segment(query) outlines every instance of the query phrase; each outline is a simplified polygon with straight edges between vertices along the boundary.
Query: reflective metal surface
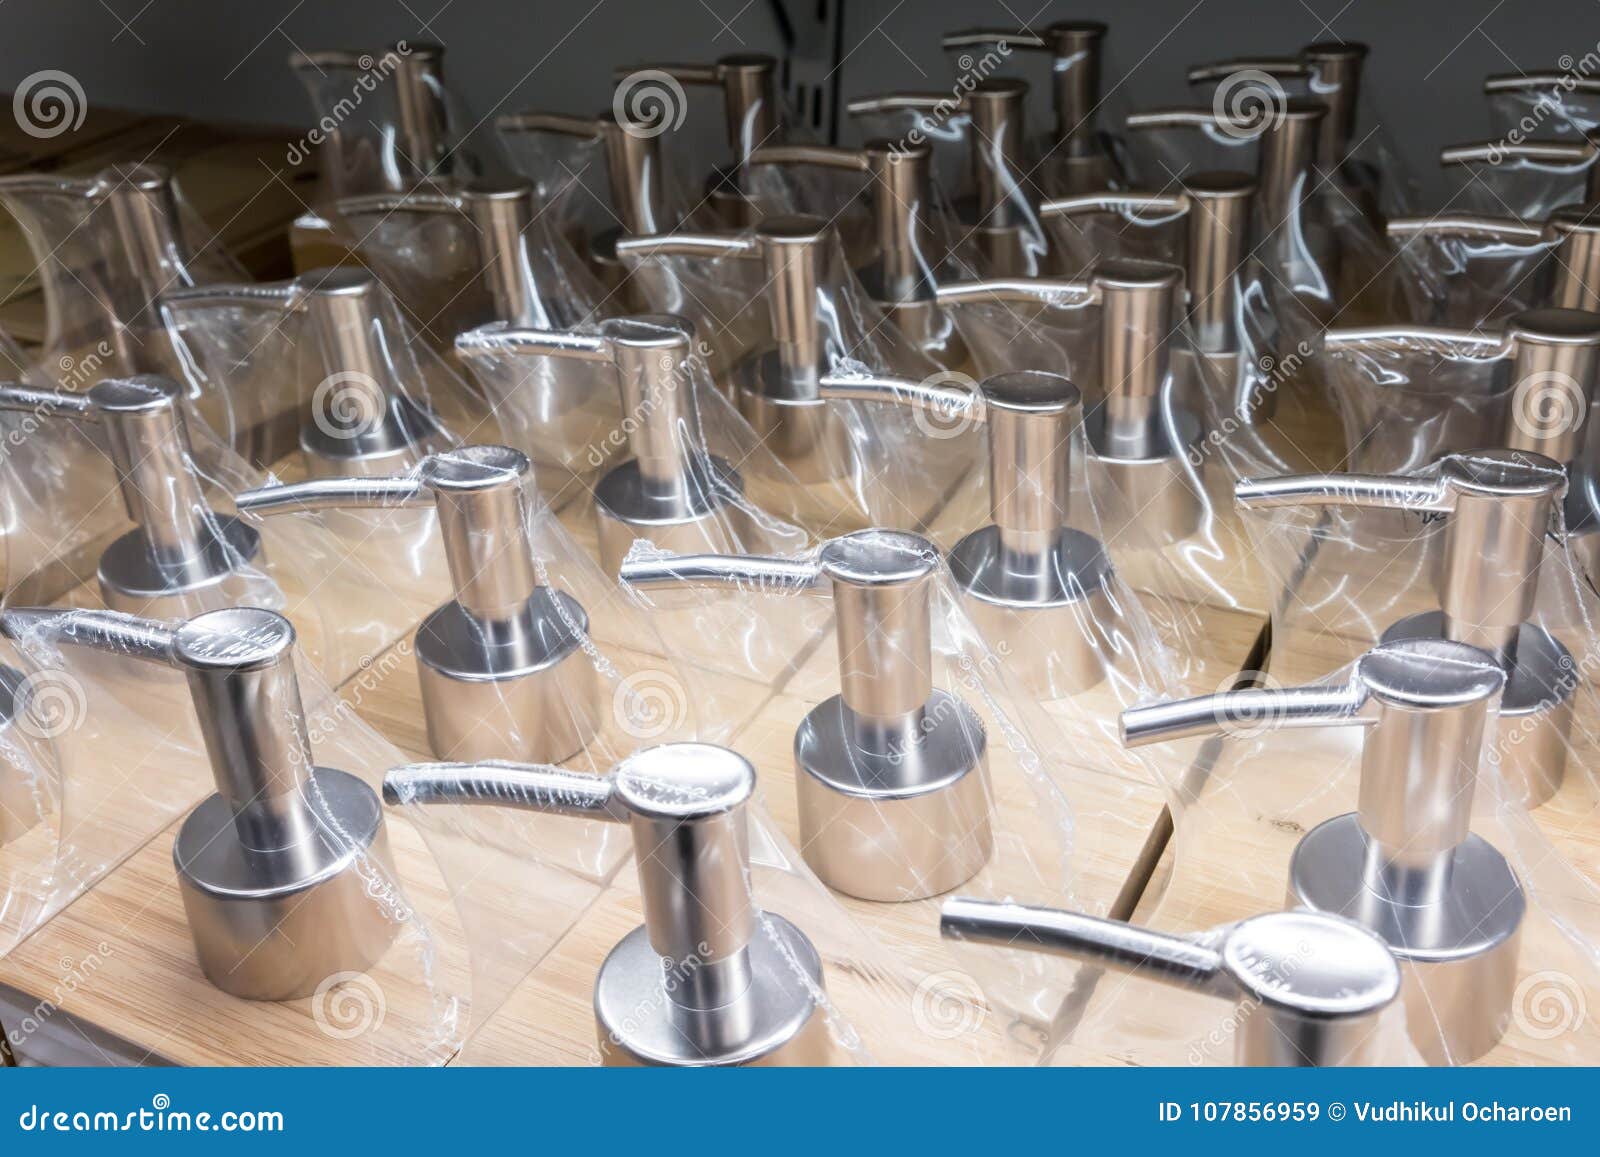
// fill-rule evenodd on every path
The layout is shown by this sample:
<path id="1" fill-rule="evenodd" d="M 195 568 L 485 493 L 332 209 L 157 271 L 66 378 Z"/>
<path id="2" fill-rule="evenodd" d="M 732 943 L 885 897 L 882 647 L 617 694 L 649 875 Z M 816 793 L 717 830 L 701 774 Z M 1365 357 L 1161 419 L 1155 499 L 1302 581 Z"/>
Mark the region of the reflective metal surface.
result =
<path id="1" fill-rule="evenodd" d="M 423 706 L 432 751 L 441 759 L 517 758 L 556 763 L 581 751 L 598 727 L 596 672 L 581 646 L 589 624 L 583 608 L 567 594 L 538 585 L 528 533 L 531 465 L 522 453 L 505 447 L 473 446 L 430 456 L 412 474 L 358 479 L 327 479 L 250 490 L 235 497 L 238 510 L 258 515 L 343 508 L 435 507 L 456 597 L 423 620 L 414 636 Z"/>
<path id="2" fill-rule="evenodd" d="M 795 743 L 802 855 L 828 886 L 863 899 L 896 901 L 924 898 L 955 887 L 983 867 L 992 853 L 985 734 L 981 721 L 959 698 L 934 688 L 930 614 L 931 585 L 940 565 L 937 549 L 924 538 L 904 532 L 871 529 L 828 541 L 813 560 L 752 557 L 685 556 L 638 560 L 622 566 L 621 580 L 637 587 L 724 586 L 765 591 L 827 590 L 834 598 L 841 692 L 813 709 L 797 728 Z"/>
<path id="3" fill-rule="evenodd" d="M 1395 1060 L 1382 1055 L 1378 1019 L 1402 990 L 1400 970 L 1384 941 L 1357 922 L 1320 912 L 1300 910 L 1259 915 L 1203 933 L 1181 936 L 1155 932 L 1128 923 L 1062 910 L 960 898 L 944 902 L 940 933 L 947 938 L 1061 956 L 1232 999 L 1250 1010 L 1241 1017 L 1235 1048 L 1235 1064 L 1257 1066 L 1373 1065 Z"/>
<path id="4" fill-rule="evenodd" d="M 86 647 L 178 669 L 186 678 L 218 790 L 185 819 L 174 842 L 174 862 L 200 968 L 214 985 L 236 997 L 281 1001 L 310 995 L 333 974 L 367 969 L 386 951 L 403 917 L 376 793 L 351 774 L 314 765 L 293 661 L 294 627 L 274 611 L 234 607 L 199 615 L 174 628 L 156 621 L 87 610 L 65 614 L 47 609 L 13 612 L 4 629 L 42 632 L 53 643 Z"/>
<path id="5" fill-rule="evenodd" d="M 1409 1035 L 1430 1063 L 1467 1063 L 1493 1047 L 1509 1023 L 1520 927 L 1526 906 L 1524 890 L 1502 855 L 1470 830 L 1475 783 L 1485 752 L 1486 726 L 1506 684 L 1505 673 L 1487 652 L 1445 639 L 1413 638 L 1379 644 L 1361 657 L 1347 686 L 1239 691 L 1128 710 L 1121 715 L 1124 743 L 1131 746 L 1240 728 L 1354 725 L 1365 727 L 1358 811 L 1326 822 L 1304 836 L 1290 863 L 1289 896 L 1293 903 L 1355 919 L 1382 936 L 1402 965 Z"/>
<path id="6" fill-rule="evenodd" d="M 751 890 L 747 804 L 756 787 L 755 769 L 732 750 L 700 743 L 674 743 L 638 750 L 603 778 L 542 766 L 499 763 L 416 765 L 394 769 L 385 777 L 384 796 L 389 803 L 460 803 L 502 806 L 626 823 L 632 830 L 645 922 L 614 947 L 596 974 L 594 1004 L 600 1053 L 606 1064 L 686 1065 L 827 1064 L 832 1039 L 816 1006 L 823 982 L 820 959 L 806 936 L 785 919 L 757 910 Z"/>

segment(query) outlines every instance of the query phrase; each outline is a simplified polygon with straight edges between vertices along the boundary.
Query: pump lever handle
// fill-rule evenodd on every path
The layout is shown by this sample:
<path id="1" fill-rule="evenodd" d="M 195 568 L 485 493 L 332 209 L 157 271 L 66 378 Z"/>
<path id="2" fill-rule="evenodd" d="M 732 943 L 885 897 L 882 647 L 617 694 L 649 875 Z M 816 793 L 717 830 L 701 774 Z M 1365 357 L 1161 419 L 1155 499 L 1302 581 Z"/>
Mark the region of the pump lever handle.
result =
<path id="1" fill-rule="evenodd" d="M 833 146 L 811 145 L 770 145 L 759 147 L 752 151 L 747 162 L 752 165 L 770 164 L 781 165 L 810 165 L 869 173 L 872 166 L 870 157 L 866 150 Z"/>
<path id="2" fill-rule="evenodd" d="M 983 422 L 985 409 L 980 395 L 972 390 L 928 380 L 892 375 L 828 373 L 819 380 L 819 395 L 826 400 L 902 404 L 953 418 L 960 417 L 975 422 Z"/>
<path id="3" fill-rule="evenodd" d="M 1347 474 L 1328 473 L 1240 479 L 1235 488 L 1235 502 L 1241 509 L 1254 510 L 1307 506 L 1340 505 L 1371 509 L 1392 509 L 1422 512 L 1449 512 L 1456 509 L 1460 491 L 1444 474 L 1434 479 L 1419 479 L 1401 475 Z"/>
<path id="4" fill-rule="evenodd" d="M 474 763 L 445 762 L 404 765 L 387 771 L 383 783 L 383 798 L 390 805 L 440 803 L 476 804 L 507 807 L 569 817 L 624 822 L 630 817 L 626 806 L 617 799 L 612 778 L 565 770 L 560 767 L 497 760 Z"/>
<path id="5" fill-rule="evenodd" d="M 1046 39 L 1035 33 L 1020 29 L 975 28 L 945 34 L 941 43 L 942 48 L 947 49 L 970 47 L 979 47 L 1004 43 L 1012 48 L 1033 51 L 1046 50 L 1051 47 Z"/>
<path id="6" fill-rule="evenodd" d="M 1402 241 L 1415 236 L 1457 236 L 1478 238 L 1510 245 L 1533 245 L 1549 239 L 1551 234 L 1546 224 L 1521 221 L 1515 218 L 1460 213 L 1425 216 L 1390 218 L 1386 224 L 1386 234 L 1390 239 Z"/>
<path id="7" fill-rule="evenodd" d="M 1104 190 L 1047 200 L 1041 203 L 1039 209 L 1041 216 L 1067 218 L 1098 213 L 1121 213 L 1131 215 L 1145 213 L 1187 214 L 1191 208 L 1191 198 L 1183 193 L 1172 194 L 1144 191 L 1126 191 Z"/>
<path id="8" fill-rule="evenodd" d="M 312 479 L 296 483 L 264 486 L 240 492 L 234 498 L 238 511 L 264 516 L 292 512 L 311 512 L 349 508 L 404 508 L 432 506 L 435 500 L 425 481 L 418 474 L 407 475 Z"/>
<path id="9" fill-rule="evenodd" d="M 968 106 L 964 100 L 953 100 L 948 93 L 895 92 L 851 99 L 845 108 L 849 116 L 858 116 L 903 111 L 930 113 L 953 107 L 965 111 Z"/>
<path id="10" fill-rule="evenodd" d="M 619 571 L 619 579 L 626 584 L 643 589 L 672 587 L 748 589 L 765 593 L 782 593 L 822 589 L 823 569 L 817 561 L 770 556 L 736 555 L 705 553 L 631 557 L 624 561 Z"/>
<path id="11" fill-rule="evenodd" d="M 253 303 L 276 306 L 286 312 L 290 312 L 303 305 L 307 292 L 302 278 L 292 278 L 274 282 L 239 284 L 219 284 L 176 288 L 162 292 L 160 300 L 164 305 L 195 306 L 245 304 Z"/>
<path id="12" fill-rule="evenodd" d="M 952 282 L 938 287 L 937 298 L 941 304 L 961 304 L 981 302 L 1008 302 L 1057 304 L 1067 307 L 1097 303 L 1101 297 L 1101 290 L 1091 281 L 1079 281 L 1057 278 L 1036 277 L 1032 278 L 1002 278 Z"/>
<path id="13" fill-rule="evenodd" d="M 726 257 L 747 258 L 759 256 L 760 247 L 758 240 L 752 237 L 734 234 L 682 232 L 619 238 L 616 244 L 617 256 L 641 259 L 658 256 Z"/>
<path id="14" fill-rule="evenodd" d="M 1260 72 L 1272 77 L 1283 78 L 1298 78 L 1314 75 L 1315 68 L 1301 57 L 1276 57 L 1241 58 L 1192 66 L 1187 72 L 1187 82 L 1192 85 L 1223 79 L 1242 71 Z"/>
<path id="15" fill-rule="evenodd" d="M 1597 155 L 1595 145 L 1586 143 L 1528 141 L 1519 142 L 1488 141 L 1460 144 L 1446 147 L 1440 151 L 1440 165 L 1483 164 L 1496 165 L 1512 160 L 1578 165 L 1593 161 Z"/>
<path id="16" fill-rule="evenodd" d="M 542 112 L 505 113 L 495 119 L 495 129 L 502 133 L 545 133 L 568 136 L 596 142 L 602 138 L 604 130 L 601 118 Z"/>
<path id="17" fill-rule="evenodd" d="M 72 610 L 45 608 L 13 608 L 0 611 L 0 634 L 25 645 L 41 642 L 53 645 L 69 644 L 103 652 L 122 655 L 172 667 L 182 666 L 174 656 L 176 630 L 162 622 L 112 611 L 92 609 Z"/>
<path id="18" fill-rule="evenodd" d="M 0 411 L 29 412 L 42 416 L 57 417 L 83 422 L 98 421 L 103 413 L 96 404 L 91 393 L 81 393 L 35 388 L 19 382 L 0 383 Z"/>

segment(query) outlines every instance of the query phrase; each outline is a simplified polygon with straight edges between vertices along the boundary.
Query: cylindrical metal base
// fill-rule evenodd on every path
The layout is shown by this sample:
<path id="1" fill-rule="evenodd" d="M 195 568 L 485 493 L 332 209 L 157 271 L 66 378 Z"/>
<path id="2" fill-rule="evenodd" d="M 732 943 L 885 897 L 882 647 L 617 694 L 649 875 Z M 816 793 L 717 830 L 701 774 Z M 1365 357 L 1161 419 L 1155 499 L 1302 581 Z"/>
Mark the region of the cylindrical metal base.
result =
<path id="1" fill-rule="evenodd" d="M 136 528 L 115 540 L 101 556 L 97 575 L 101 595 L 107 609 L 171 622 L 237 604 L 248 592 L 251 577 L 245 572 L 254 570 L 260 561 L 260 537 L 257 531 L 232 515 L 212 514 L 217 536 L 183 573 L 157 566 L 143 530 Z"/>
<path id="2" fill-rule="evenodd" d="M 984 867 L 993 851 L 985 730 L 975 711 L 954 695 L 935 689 L 919 719 L 867 738 L 840 696 L 830 697 L 806 715 L 795 735 L 800 843 L 804 860 L 828 886 L 862 900 L 909 901 L 944 893 L 964 883 Z"/>
<path id="3" fill-rule="evenodd" d="M 776 350 L 769 350 L 751 355 L 735 366 L 732 374 L 739 411 L 754 430 L 759 443 L 771 451 L 801 484 L 828 482 L 850 477 L 853 454 L 848 428 L 827 402 L 820 400 L 795 401 L 773 396 L 777 392 L 766 383 L 778 381 L 780 374 Z"/>
<path id="4" fill-rule="evenodd" d="M 709 464 L 718 477 L 691 484 L 684 502 L 668 505 L 651 500 L 635 459 L 607 472 L 594 491 L 600 565 L 609 578 L 616 578 L 621 565 L 636 540 L 643 539 L 674 553 L 744 553 L 756 549 L 751 539 L 752 521 L 744 508 L 730 499 L 744 491 L 742 481 L 732 468 L 717 458 Z M 651 601 L 660 604 L 658 593 L 652 591 Z"/>
<path id="5" fill-rule="evenodd" d="M 952 575 L 963 596 L 963 607 L 987 644 L 994 650 L 1005 677 L 1032 698 L 1061 699 L 1092 688 L 1105 679 L 1108 661 L 1100 646 L 1101 630 L 1116 617 L 1105 587 L 1112 571 L 1100 543 L 1088 534 L 1066 528 L 1048 566 L 1024 575 L 1007 568 L 998 528 L 990 525 L 962 538 L 947 556 Z"/>
<path id="6" fill-rule="evenodd" d="M 782 917 L 767 912 L 758 916 L 755 935 L 747 947 L 751 976 L 749 988 L 733 1002 L 712 1010 L 686 1009 L 672 1001 L 672 990 L 684 986 L 679 970 L 698 962 L 668 964 L 651 948 L 645 927 L 636 928 L 615 946 L 601 966 L 593 992 L 599 1052 L 605 1065 L 698 1066 L 726 1065 L 819 1066 L 830 1064 L 833 1050 L 830 1033 L 815 996 L 823 987 L 821 958 L 807 937 Z"/>
<path id="7" fill-rule="evenodd" d="M 1157 448 L 1159 452 L 1140 458 L 1110 457 L 1100 452 L 1104 444 L 1104 410 L 1102 406 L 1085 417 L 1085 430 L 1093 457 L 1091 469 L 1102 473 L 1109 485 L 1097 494 L 1096 508 L 1106 543 L 1128 547 L 1163 547 L 1189 539 L 1200 526 L 1205 508 L 1198 476 L 1199 468 L 1190 461 L 1189 454 L 1202 435 L 1199 422 L 1190 412 L 1173 409 L 1173 429 L 1168 434 L 1167 444 Z"/>
<path id="8" fill-rule="evenodd" d="M 540 588 L 529 601 L 515 630 L 492 634 L 455 601 L 437 609 L 418 626 L 415 639 L 421 695 L 431 750 L 438 759 L 454 761 L 501 759 L 557 764 L 582 750 L 599 728 L 599 708 L 595 670 L 580 643 L 589 623 L 582 607 L 568 595 Z"/>
<path id="9" fill-rule="evenodd" d="M 1532 809 L 1545 803 L 1559 791 L 1565 776 L 1574 693 L 1580 676 L 1569 650 L 1551 634 L 1533 623 L 1524 623 L 1519 630 L 1515 665 L 1507 672 L 1493 754 L 1508 794 Z M 1409 616 L 1393 624 L 1382 634 L 1381 643 L 1410 638 L 1440 638 L 1443 634 L 1443 615 L 1438 611 Z"/>
<path id="10" fill-rule="evenodd" d="M 362 780 L 339 770 L 316 768 L 311 775 L 303 802 L 316 819 L 316 830 L 306 844 L 273 851 L 248 851 L 240 844 L 229 807 L 218 794 L 208 797 L 182 824 L 173 847 L 174 862 L 199 964 L 210 983 L 231 995 L 254 1000 L 286 1000 L 309 996 L 333 974 L 365 971 L 384 954 L 401 924 L 405 903 L 396 893 L 379 798 Z"/>
<path id="11" fill-rule="evenodd" d="M 1423 906 L 1400 905 L 1374 893 L 1363 878 L 1368 840 L 1353 812 L 1322 823 L 1303 838 L 1290 861 L 1289 902 L 1353 919 L 1374 931 L 1387 942 L 1401 966 L 1409 1036 L 1428 1064 L 1463 1064 L 1483 1056 L 1498 1043 L 1510 1021 L 1516 983 L 1520 932 L 1527 901 L 1521 886 L 1501 853 L 1475 834 L 1455 849 L 1448 894 L 1441 903 Z"/>

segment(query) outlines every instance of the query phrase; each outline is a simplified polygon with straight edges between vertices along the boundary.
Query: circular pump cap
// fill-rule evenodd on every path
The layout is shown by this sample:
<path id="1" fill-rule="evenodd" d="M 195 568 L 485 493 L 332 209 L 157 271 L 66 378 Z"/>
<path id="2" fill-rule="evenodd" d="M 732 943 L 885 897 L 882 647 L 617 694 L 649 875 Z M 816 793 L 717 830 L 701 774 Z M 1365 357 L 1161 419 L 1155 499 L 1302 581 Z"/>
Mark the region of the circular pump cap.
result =
<path id="1" fill-rule="evenodd" d="M 1257 191 L 1258 183 L 1252 174 L 1237 170 L 1210 170 L 1187 175 L 1182 182 L 1184 190 L 1193 196 L 1208 200 L 1216 200 L 1248 197 Z"/>
<path id="2" fill-rule="evenodd" d="M 1310 61 L 1317 62 L 1363 60 L 1371 51 L 1366 44 L 1358 42 L 1321 41 L 1313 43 L 1305 47 L 1301 56 Z"/>
<path id="3" fill-rule="evenodd" d="M 1559 308 L 1547 308 L 1527 311 L 1515 315 L 1506 325 L 1507 338 L 1547 345 L 1583 345 L 1600 344 L 1600 315 L 1583 310 Z"/>
<path id="4" fill-rule="evenodd" d="M 176 404 L 182 395 L 182 390 L 176 381 L 163 375 L 147 374 L 123 378 L 107 378 L 89 388 L 88 395 L 95 406 L 102 411 L 121 413 L 134 413 L 168 408 Z"/>
<path id="5" fill-rule="evenodd" d="M 747 74 L 760 74 L 774 71 L 776 67 L 776 58 L 769 54 L 757 53 L 740 53 L 723 56 L 717 60 L 717 67 L 726 72 L 737 72 Z"/>
<path id="6" fill-rule="evenodd" d="M 1107 33 L 1108 27 L 1105 23 L 1096 21 L 1063 21 L 1050 24 L 1045 30 L 1045 37 L 1059 56 L 1074 50 L 1080 50 L 1101 40 Z"/>
<path id="7" fill-rule="evenodd" d="M 505 446 L 478 445 L 432 454 L 421 465 L 421 477 L 428 486 L 437 490 L 466 491 L 490 489 L 522 478 L 531 471 L 531 462 L 523 452 Z"/>
<path id="8" fill-rule="evenodd" d="M 1286 101 L 1281 111 L 1277 113 L 1277 120 L 1321 121 L 1327 114 L 1328 109 L 1326 104 L 1319 100 L 1303 97 L 1293 97 Z"/>
<path id="9" fill-rule="evenodd" d="M 1460 488 L 1482 494 L 1500 497 L 1528 497 L 1558 492 L 1565 487 L 1567 479 L 1565 469 L 1553 459 L 1534 452 L 1510 449 L 1487 449 L 1449 455 L 1440 462 L 1443 475 Z"/>
<path id="10" fill-rule="evenodd" d="M 618 765 L 613 780 L 618 798 L 632 814 L 661 819 L 696 819 L 732 812 L 746 803 L 755 792 L 756 770 L 742 755 L 720 746 L 698 743 L 674 743 L 638 750 Z"/>
<path id="11" fill-rule="evenodd" d="M 1184 273 L 1179 267 L 1163 262 L 1121 258 L 1101 261 L 1095 265 L 1091 278 L 1093 284 L 1118 289 L 1176 288 L 1182 284 Z"/>
<path id="12" fill-rule="evenodd" d="M 765 241 L 783 244 L 806 244 L 815 242 L 825 236 L 830 227 L 827 221 L 820 217 L 796 214 L 792 215 L 781 215 L 764 218 L 756 228 L 757 235 Z"/>
<path id="13" fill-rule="evenodd" d="M 1566 235 L 1580 233 L 1589 234 L 1600 233 L 1600 202 L 1590 202 L 1586 204 L 1563 205 L 1552 211 L 1547 220 L 1550 229 L 1560 235 Z"/>
<path id="14" fill-rule="evenodd" d="M 819 559 L 822 570 L 832 579 L 850 586 L 867 587 L 903 585 L 922 579 L 937 570 L 940 557 L 938 550 L 927 538 L 908 532 L 873 529 L 855 532 L 829 541 L 821 549 Z"/>
<path id="15" fill-rule="evenodd" d="M 1488 698 L 1503 689 L 1505 674 L 1486 652 L 1466 644 L 1440 639 L 1416 638 L 1383 643 L 1367 652 L 1358 662 L 1357 671 L 1373 696 L 1388 703 L 1434 709 L 1462 706 Z"/>
<path id="16" fill-rule="evenodd" d="M 460 195 L 464 200 L 481 202 L 496 201 L 513 201 L 532 197 L 532 187 L 528 182 L 514 177 L 503 178 L 479 177 L 466 182 L 461 189 Z"/>
<path id="17" fill-rule="evenodd" d="M 1336 1019 L 1365 1016 L 1382 1010 L 1399 996 L 1401 982 L 1399 967 L 1385 942 L 1371 931 L 1347 919 L 1323 913 L 1301 910 L 1263 914 L 1243 921 L 1228 931 L 1221 948 L 1223 967 L 1246 995 L 1264 1004 L 1293 1010 L 1307 1016 Z"/>
<path id="18" fill-rule="evenodd" d="M 174 638 L 173 654 L 186 668 L 243 671 L 273 667 L 292 651 L 296 637 L 292 624 L 280 614 L 259 608 L 235 607 L 208 612 L 192 618 L 177 629 Z"/>
<path id="19" fill-rule="evenodd" d="M 1082 406 L 1081 390 L 1065 376 L 1045 371 L 1026 370 L 1003 373 L 983 379 L 977 386 L 986 408 L 1002 410 L 1024 416 L 1065 415 Z"/>

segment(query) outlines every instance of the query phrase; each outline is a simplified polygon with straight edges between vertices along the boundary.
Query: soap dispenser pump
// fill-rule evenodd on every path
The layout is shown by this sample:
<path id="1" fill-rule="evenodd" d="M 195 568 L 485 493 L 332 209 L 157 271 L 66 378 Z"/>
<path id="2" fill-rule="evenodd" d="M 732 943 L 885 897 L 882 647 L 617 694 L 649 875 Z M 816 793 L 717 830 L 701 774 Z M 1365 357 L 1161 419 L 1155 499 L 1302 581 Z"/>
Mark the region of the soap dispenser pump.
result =
<path id="1" fill-rule="evenodd" d="M 148 374 L 130 379 L 104 379 L 82 393 L 41 390 L 18 384 L 0 384 L 0 409 L 71 420 L 103 430 L 123 500 L 135 527 L 112 542 L 101 555 L 97 575 L 101 596 L 111 610 L 169 620 L 227 606 L 244 596 L 261 558 L 259 533 L 234 516 L 212 511 L 206 504 L 195 468 L 183 411 L 181 387 L 171 379 Z"/>
<path id="2" fill-rule="evenodd" d="M 621 580 L 635 587 L 726 587 L 767 592 L 827 591 L 834 600 L 841 691 L 810 710 L 797 729 L 794 742 L 801 850 L 806 861 L 828 886 L 864 900 L 911 901 L 949 891 L 982 870 L 993 852 L 986 730 L 976 712 L 959 697 L 933 686 L 931 606 L 940 563 L 938 550 L 920 535 L 868 529 L 828 541 L 812 559 L 717 555 L 641 557 L 623 563 Z"/>
<path id="3" fill-rule="evenodd" d="M 609 952 L 595 978 L 593 1004 L 600 1057 L 605 1064 L 666 1066 L 827 1065 L 833 1044 L 821 1002 L 824 980 L 820 955 L 806 934 L 779 914 L 757 908 L 752 888 L 747 809 L 756 787 L 755 769 L 732 750 L 701 743 L 670 743 L 635 751 L 605 776 L 513 763 L 412 765 L 391 770 L 385 778 L 384 797 L 390 804 L 467 804 L 501 806 L 581 819 L 625 823 L 632 831 L 644 920 Z"/>
<path id="4" fill-rule="evenodd" d="M 1227 734 L 1231 728 L 1299 728 L 1343 725 L 1364 727 L 1358 809 L 1321 823 L 1302 838 L 1289 862 L 1288 894 L 1293 904 L 1354 919 L 1382 937 L 1402 966 L 1409 1035 L 1428 1063 L 1466 1063 L 1490 1052 L 1510 1023 L 1527 894 L 1503 854 L 1470 829 L 1474 789 L 1493 714 L 1506 679 L 1499 665 L 1479 648 L 1443 639 L 1409 639 L 1379 644 L 1360 658 L 1347 685 L 1243 690 L 1131 709 L 1121 715 L 1123 742 L 1131 747 L 1198 735 Z"/>
<path id="5" fill-rule="evenodd" d="M 205 612 L 177 626 L 109 612 L 22 608 L 0 612 L 0 628 L 10 637 L 88 648 L 179 670 L 186 678 L 217 787 L 180 825 L 172 852 L 199 966 L 212 985 L 244 999 L 278 1001 L 310 996 L 332 975 L 370 968 L 385 953 L 403 920 L 406 904 L 397 896 L 379 798 L 365 782 L 344 771 L 315 765 L 294 666 L 295 630 L 274 611 L 242 607 Z"/>
<path id="6" fill-rule="evenodd" d="M 1379 1019 L 1401 993 L 1401 972 L 1385 942 L 1360 924 L 1335 914 L 1306 910 L 1266 913 L 1196 934 L 1174 935 L 1073 911 L 955 897 L 944 902 L 940 930 L 946 939 L 1058 956 L 1229 999 L 1239 1006 L 1234 1063 L 1240 1066 L 1315 1067 L 1384 1064 Z"/>
<path id="7" fill-rule="evenodd" d="M 532 466 L 524 454 L 503 446 L 473 446 L 430 456 L 409 474 L 349 479 L 324 479 L 258 488 L 236 496 L 237 509 L 257 515 L 350 508 L 435 508 L 456 597 L 427 616 L 414 633 L 418 675 L 430 747 L 440 759 L 520 758 L 555 763 L 582 750 L 600 726 L 595 671 L 584 648 L 589 618 L 574 597 L 540 583 L 528 534 Z"/>

